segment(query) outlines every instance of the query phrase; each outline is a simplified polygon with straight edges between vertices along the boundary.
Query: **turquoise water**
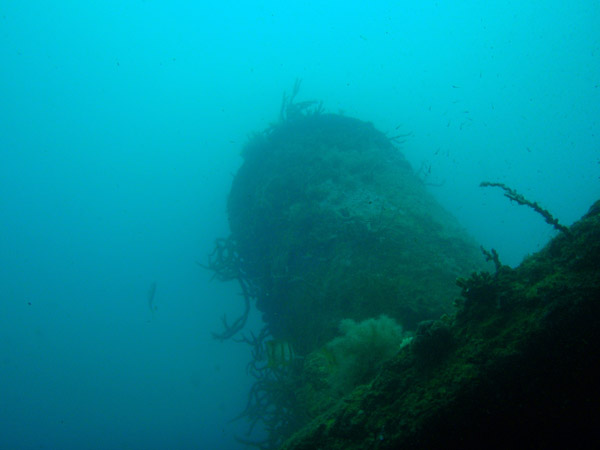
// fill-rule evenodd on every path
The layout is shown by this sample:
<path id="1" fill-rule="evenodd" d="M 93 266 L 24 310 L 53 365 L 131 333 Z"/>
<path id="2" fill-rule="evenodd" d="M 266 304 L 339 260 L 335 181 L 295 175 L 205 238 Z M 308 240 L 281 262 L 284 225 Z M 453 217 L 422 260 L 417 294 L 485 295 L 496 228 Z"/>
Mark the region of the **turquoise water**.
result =
<path id="1" fill-rule="evenodd" d="M 186 2 L 182 1 L 24 2 L 5 0 L 0 3 L 0 449 L 239 449 L 233 435 L 244 435 L 244 423 L 228 423 L 244 406 L 252 380 L 244 373 L 250 350 L 240 344 L 213 341 L 210 331 L 219 331 L 223 312 L 232 320 L 243 308 L 236 286 L 215 283 L 195 262 L 205 262 L 216 237 L 227 236 L 226 198 L 247 135 L 276 121 L 283 91 L 290 90 L 296 77 L 303 80 L 299 100 L 321 99 L 326 110 L 369 120 L 388 135 L 409 134 L 401 149 L 432 191 L 483 246 L 497 249 L 503 262 L 516 266 L 525 255 L 539 249 L 557 233 L 530 209 L 512 204 L 496 189 L 477 187 L 482 180 L 503 182 L 547 208 L 567 226 L 579 218 L 600 195 L 600 5 L 593 1 L 565 2 L 415 2 Z M 254 312 L 247 329 L 260 329 L 259 315 Z"/>

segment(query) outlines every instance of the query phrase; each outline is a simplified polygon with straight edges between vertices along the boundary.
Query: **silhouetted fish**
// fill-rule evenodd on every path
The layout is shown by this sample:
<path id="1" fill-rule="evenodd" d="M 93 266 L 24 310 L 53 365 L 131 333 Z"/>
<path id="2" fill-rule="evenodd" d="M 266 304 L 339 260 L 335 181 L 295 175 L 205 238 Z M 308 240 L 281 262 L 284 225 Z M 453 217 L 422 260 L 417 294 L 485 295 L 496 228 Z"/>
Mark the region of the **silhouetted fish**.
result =
<path id="1" fill-rule="evenodd" d="M 292 346 L 289 342 L 282 340 L 270 340 L 265 343 L 266 351 L 268 362 L 268 367 L 272 368 L 276 368 L 289 365 L 294 360 L 295 356 Z"/>
<path id="2" fill-rule="evenodd" d="M 156 291 L 156 282 L 153 282 L 150 287 L 148 294 L 148 306 L 153 316 L 155 314 L 154 313 L 157 309 L 156 305 L 154 303 L 154 299 Z"/>

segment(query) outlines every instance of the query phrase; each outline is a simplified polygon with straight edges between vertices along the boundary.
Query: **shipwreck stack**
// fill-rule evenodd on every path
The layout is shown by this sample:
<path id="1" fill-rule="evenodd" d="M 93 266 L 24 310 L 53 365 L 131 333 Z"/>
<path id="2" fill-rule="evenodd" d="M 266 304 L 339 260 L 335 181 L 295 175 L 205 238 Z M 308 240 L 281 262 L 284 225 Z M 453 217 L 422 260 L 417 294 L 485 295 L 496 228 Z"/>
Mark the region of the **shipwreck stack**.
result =
<path id="1" fill-rule="evenodd" d="M 243 151 L 244 162 L 234 179 L 228 202 L 228 210 L 232 242 L 239 257 L 240 272 L 254 296 L 272 337 L 290 343 L 298 354 L 305 355 L 322 346 L 336 335 L 341 319 L 363 320 L 384 314 L 393 318 L 408 330 L 414 329 L 421 320 L 436 318 L 449 311 L 459 291 L 455 283 L 457 277 L 466 275 L 483 264 L 481 252 L 452 216 L 433 197 L 391 140 L 369 123 L 340 115 L 322 113 L 320 108 L 303 108 L 291 103 L 280 122 L 250 139 Z"/>

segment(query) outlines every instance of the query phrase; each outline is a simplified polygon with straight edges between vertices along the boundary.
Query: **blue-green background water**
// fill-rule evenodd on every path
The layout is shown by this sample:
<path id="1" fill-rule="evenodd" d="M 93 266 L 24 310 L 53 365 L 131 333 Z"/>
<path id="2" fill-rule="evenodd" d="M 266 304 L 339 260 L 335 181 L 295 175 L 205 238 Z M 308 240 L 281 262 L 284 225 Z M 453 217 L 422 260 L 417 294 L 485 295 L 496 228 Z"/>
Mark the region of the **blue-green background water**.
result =
<path id="1" fill-rule="evenodd" d="M 498 249 L 503 262 L 516 266 L 525 254 L 538 250 L 556 233 L 540 216 L 503 198 L 500 190 L 478 188 L 480 180 L 502 181 L 549 209 L 567 226 L 580 217 L 600 194 L 600 4 L 595 1 L 281 2 L 259 1 L 17 1 L 0 1 L 0 449 L 238 449 L 232 434 L 243 434 L 245 425 L 226 422 L 244 408 L 251 380 L 244 375 L 249 349 L 239 344 L 214 342 L 209 331 L 220 329 L 220 315 L 235 316 L 242 309 L 237 287 L 215 283 L 195 262 L 204 262 L 216 237 L 227 235 L 226 198 L 232 177 L 241 163 L 240 150 L 249 132 L 261 130 L 277 117 L 282 94 L 298 76 L 304 80 L 299 99 L 322 99 L 326 109 L 368 120 L 389 134 L 412 133 L 404 144 L 403 153 L 431 186 L 431 191 L 485 247 Z M 148 308 L 147 292 L 156 281 L 155 313 Z M 249 328 L 261 326 L 255 312 Z"/>

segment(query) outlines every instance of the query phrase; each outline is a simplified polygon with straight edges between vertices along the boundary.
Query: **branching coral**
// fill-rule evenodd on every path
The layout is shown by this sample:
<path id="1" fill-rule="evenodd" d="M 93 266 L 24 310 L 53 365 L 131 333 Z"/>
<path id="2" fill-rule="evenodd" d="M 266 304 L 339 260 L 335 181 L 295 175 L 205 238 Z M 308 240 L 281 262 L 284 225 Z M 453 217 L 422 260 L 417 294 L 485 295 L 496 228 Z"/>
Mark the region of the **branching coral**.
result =
<path id="1" fill-rule="evenodd" d="M 217 239 L 215 242 L 215 248 L 208 258 L 208 265 L 197 263 L 202 267 L 215 273 L 212 275 L 221 281 L 226 281 L 237 280 L 241 288 L 245 307 L 244 311 L 232 324 L 228 324 L 226 316 L 221 317 L 225 329 L 221 332 L 211 332 L 214 338 L 222 341 L 230 338 L 237 334 L 245 326 L 251 307 L 250 299 L 257 297 L 257 289 L 249 280 L 242 268 L 241 258 L 237 250 L 236 242 L 230 237 L 226 239 Z"/>
<path id="2" fill-rule="evenodd" d="M 536 202 L 532 202 L 516 191 L 502 183 L 485 181 L 480 183 L 480 187 L 499 187 L 505 191 L 504 196 L 513 201 L 515 201 L 520 205 L 524 205 L 530 207 L 544 217 L 545 221 L 556 229 L 564 233 L 568 236 L 570 236 L 570 229 L 559 223 L 558 219 L 554 218 L 549 211 L 543 208 Z"/>
<path id="3" fill-rule="evenodd" d="M 257 380 L 253 384 L 249 393 L 246 408 L 231 421 L 243 419 L 250 423 L 245 437 L 236 437 L 239 442 L 252 447 L 268 450 L 279 448 L 284 440 L 305 421 L 298 414 L 299 409 L 297 403 L 296 393 L 297 389 L 295 376 L 301 365 L 301 359 L 293 359 L 289 365 L 271 366 L 266 360 L 266 341 L 270 336 L 270 329 L 266 325 L 256 337 L 252 332 L 250 338 L 244 336 L 237 341 L 249 344 L 252 348 L 252 359 L 247 367 L 247 372 Z M 254 430 L 258 424 L 267 434 L 267 438 L 260 440 L 254 440 L 253 435 Z"/>

